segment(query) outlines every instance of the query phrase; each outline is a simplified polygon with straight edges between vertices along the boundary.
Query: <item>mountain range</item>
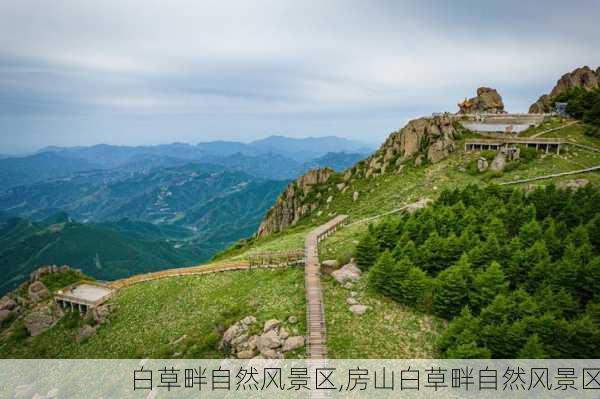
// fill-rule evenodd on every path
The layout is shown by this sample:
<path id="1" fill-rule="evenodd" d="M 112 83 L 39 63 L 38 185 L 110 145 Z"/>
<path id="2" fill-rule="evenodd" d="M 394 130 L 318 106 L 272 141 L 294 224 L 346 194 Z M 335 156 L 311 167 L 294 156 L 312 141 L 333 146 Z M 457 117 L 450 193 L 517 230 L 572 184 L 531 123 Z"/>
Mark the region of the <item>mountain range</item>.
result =
<path id="1" fill-rule="evenodd" d="M 342 170 L 366 156 L 367 147 L 361 143 L 333 137 L 296 139 L 275 136 L 247 144 L 221 141 L 194 145 L 177 143 L 164 145 L 135 147 L 100 145 L 89 147 L 48 147 L 32 155 L 0 159 L 0 221 L 4 220 L 0 227 L 5 246 L 2 252 L 5 274 L 10 275 L 5 290 L 21 280 L 32 270 L 45 263 L 64 263 L 81 268 L 94 277 L 111 279 L 131 273 L 160 269 L 166 265 L 200 263 L 239 239 L 252 236 L 269 207 L 290 180 L 312 168 L 327 167 Z M 78 236 L 87 236 L 89 245 L 81 246 Z M 104 259 L 103 264 L 113 266 L 96 269 L 97 259 Z M 111 261 L 124 253 L 118 267 Z M 103 245 L 93 246 L 94 241 L 102 241 Z M 143 254 L 153 244 L 155 249 Z"/>

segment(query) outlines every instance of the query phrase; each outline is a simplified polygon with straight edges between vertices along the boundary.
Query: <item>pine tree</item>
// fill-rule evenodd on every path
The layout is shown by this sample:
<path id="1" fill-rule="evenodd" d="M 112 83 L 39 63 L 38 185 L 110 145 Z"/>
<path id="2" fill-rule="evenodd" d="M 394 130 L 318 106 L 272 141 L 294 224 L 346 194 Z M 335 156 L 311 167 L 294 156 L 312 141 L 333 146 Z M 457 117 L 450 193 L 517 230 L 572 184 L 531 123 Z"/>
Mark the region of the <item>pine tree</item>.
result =
<path id="1" fill-rule="evenodd" d="M 481 309 L 491 303 L 497 295 L 507 291 L 508 287 L 505 275 L 500 264 L 496 262 L 492 262 L 486 269 L 476 274 L 473 283 L 473 289 L 470 295 L 470 301 L 471 307 L 475 310 Z"/>
<path id="2" fill-rule="evenodd" d="M 356 248 L 355 254 L 355 258 L 358 266 L 363 270 L 368 270 L 375 262 L 377 258 L 379 250 L 377 240 L 374 233 L 373 229 L 369 229 L 367 233 L 360 241 Z"/>
<path id="3" fill-rule="evenodd" d="M 532 334 L 534 335 L 530 336 L 524 346 L 519 352 L 517 357 L 520 359 L 546 359 L 550 358 L 544 345 L 537 334 Z"/>
<path id="4" fill-rule="evenodd" d="M 388 295 L 391 293 L 387 291 L 386 281 L 387 282 L 394 266 L 395 261 L 389 251 L 385 251 L 377 260 L 373 266 L 370 270 L 368 275 L 369 281 L 370 286 L 381 292 Z"/>
<path id="5" fill-rule="evenodd" d="M 525 248 L 529 247 L 542 238 L 543 231 L 539 223 L 535 220 L 531 220 L 520 228 L 519 233 L 519 237 Z"/>
<path id="6" fill-rule="evenodd" d="M 433 295 L 432 308 L 437 315 L 448 318 L 451 318 L 459 314 L 463 306 L 468 305 L 468 296 L 472 281 L 472 272 L 471 267 L 466 257 L 462 257 L 456 264 L 446 269 L 439 274 L 435 280 L 435 286 Z"/>
<path id="7" fill-rule="evenodd" d="M 404 303 L 410 305 L 416 305 L 422 308 L 425 306 L 431 286 L 431 282 L 429 277 L 424 271 L 417 267 L 411 267 L 407 274 L 402 287 L 403 291 Z"/>

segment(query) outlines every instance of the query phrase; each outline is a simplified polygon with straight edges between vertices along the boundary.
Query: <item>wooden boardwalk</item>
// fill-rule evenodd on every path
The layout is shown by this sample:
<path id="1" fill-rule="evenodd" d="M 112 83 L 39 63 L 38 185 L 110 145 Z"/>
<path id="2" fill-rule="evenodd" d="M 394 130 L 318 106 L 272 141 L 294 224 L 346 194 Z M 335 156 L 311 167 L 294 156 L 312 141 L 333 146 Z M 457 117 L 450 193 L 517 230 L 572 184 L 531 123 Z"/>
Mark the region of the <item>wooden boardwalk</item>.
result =
<path id="1" fill-rule="evenodd" d="M 306 350 L 308 359 L 326 359 L 327 355 L 325 318 L 321 282 L 320 264 L 318 254 L 318 245 L 321 240 L 332 234 L 345 223 L 348 215 L 340 215 L 311 231 L 305 238 L 304 260 L 305 268 L 305 285 L 307 328 Z M 130 286 L 134 284 L 166 278 L 193 275 L 200 275 L 220 272 L 240 270 L 248 270 L 258 268 L 268 268 L 287 267 L 293 262 L 300 263 L 300 259 L 287 252 L 283 256 L 284 261 L 257 265 L 255 262 L 243 261 L 228 263 L 215 263 L 189 267 L 169 269 L 151 273 L 141 274 L 112 282 L 109 288 L 116 289 Z M 277 253 L 267 257 L 271 259 L 281 257 L 281 253 Z M 261 256 L 268 256 L 262 253 Z"/>
<path id="2" fill-rule="evenodd" d="M 307 330 L 306 352 L 309 359 L 326 359 L 327 355 L 326 336 L 326 330 L 323 299 L 322 294 L 320 266 L 318 254 L 318 245 L 319 241 L 335 232 L 347 220 L 347 215 L 340 215 L 313 230 L 306 236 L 305 243 L 305 283 Z"/>

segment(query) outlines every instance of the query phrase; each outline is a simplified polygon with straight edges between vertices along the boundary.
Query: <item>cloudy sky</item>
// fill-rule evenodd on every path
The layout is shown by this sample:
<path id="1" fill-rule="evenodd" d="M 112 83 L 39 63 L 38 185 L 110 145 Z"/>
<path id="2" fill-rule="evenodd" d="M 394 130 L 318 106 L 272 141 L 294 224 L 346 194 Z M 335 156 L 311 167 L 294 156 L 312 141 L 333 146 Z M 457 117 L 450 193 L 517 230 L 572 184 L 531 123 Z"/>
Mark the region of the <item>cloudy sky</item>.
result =
<path id="1" fill-rule="evenodd" d="M 530 103 L 549 90 L 560 75 L 580 65 L 600 66 L 600 45 L 598 27 L 600 0 L 572 1 L 350 1 L 313 1 L 89 0 L 0 0 L 0 153 L 27 152 L 47 145 L 140 144 L 204 141 L 222 139 L 246 141 L 275 134 L 297 137 L 335 135 L 377 143 L 411 118 L 437 111 L 455 111 L 457 101 L 473 94 L 480 84 L 498 88 L 509 111 L 526 111 Z"/>

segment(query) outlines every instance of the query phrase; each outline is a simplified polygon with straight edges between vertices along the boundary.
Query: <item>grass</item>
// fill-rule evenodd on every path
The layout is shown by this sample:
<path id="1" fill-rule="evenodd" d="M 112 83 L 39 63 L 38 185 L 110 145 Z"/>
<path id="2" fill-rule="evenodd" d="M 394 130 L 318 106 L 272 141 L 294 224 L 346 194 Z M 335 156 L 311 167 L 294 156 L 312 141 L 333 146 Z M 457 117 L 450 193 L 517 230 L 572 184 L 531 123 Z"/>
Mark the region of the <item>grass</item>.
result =
<path id="1" fill-rule="evenodd" d="M 363 276 L 359 282 L 355 284 L 352 290 L 357 293 L 356 297 L 360 303 L 369 306 L 369 310 L 362 316 L 356 316 L 350 312 L 346 303 L 346 298 L 350 296 L 350 290 L 345 289 L 331 277 L 325 277 L 323 283 L 327 317 L 328 355 L 332 358 L 394 358 L 398 359 L 431 358 L 440 358 L 435 348 L 435 340 L 445 328 L 445 322 L 438 318 L 415 311 L 377 293 L 368 290 L 366 286 L 366 277 Z"/>
<path id="2" fill-rule="evenodd" d="M 112 302 L 117 306 L 108 324 L 100 327 L 96 336 L 80 344 L 75 341 L 77 330 L 82 321 L 78 318 L 66 317 L 55 327 L 37 337 L 25 338 L 21 322 L 15 322 L 8 333 L 0 337 L 0 355 L 7 358 L 221 358 L 225 355 L 217 348 L 224 329 L 247 315 L 255 315 L 260 323 L 272 318 L 286 320 L 292 314 L 299 319 L 298 324 L 286 326 L 292 334 L 305 334 L 305 304 L 303 284 L 303 270 L 297 267 L 287 269 L 258 270 L 173 278 L 138 284 L 122 290 Z M 172 343 L 184 335 L 188 336 L 176 345 Z M 303 356 L 303 348 L 292 355 Z"/>

